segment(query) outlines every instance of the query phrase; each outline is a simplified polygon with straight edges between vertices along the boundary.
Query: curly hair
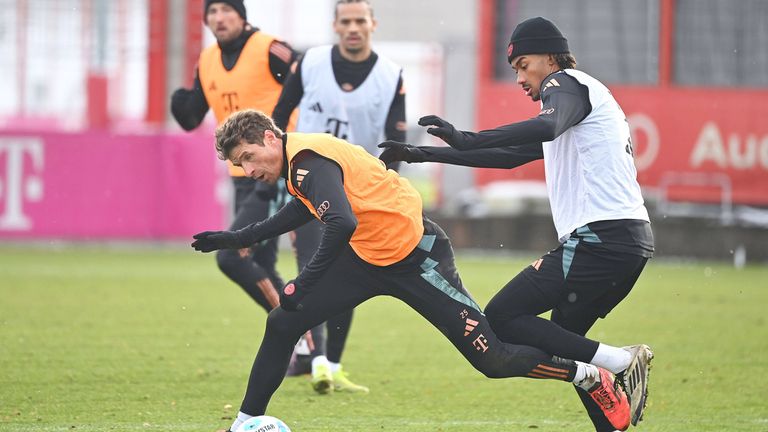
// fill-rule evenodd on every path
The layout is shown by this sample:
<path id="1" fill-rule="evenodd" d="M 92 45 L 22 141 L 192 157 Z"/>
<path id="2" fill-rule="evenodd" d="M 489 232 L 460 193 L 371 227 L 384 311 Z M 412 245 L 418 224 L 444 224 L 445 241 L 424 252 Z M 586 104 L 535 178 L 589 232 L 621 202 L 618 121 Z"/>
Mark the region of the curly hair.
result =
<path id="1" fill-rule="evenodd" d="M 266 130 L 270 130 L 278 137 L 283 137 L 283 131 L 275 125 L 274 121 L 267 115 L 259 111 L 251 109 L 247 109 L 230 115 L 225 122 L 218 127 L 215 132 L 216 144 L 215 143 L 218 158 L 222 160 L 229 159 L 231 151 L 245 140 L 246 143 L 253 144 L 264 145 L 263 140 L 264 134 Z"/>
<path id="2" fill-rule="evenodd" d="M 577 63 L 575 58 L 572 53 L 563 53 L 551 54 L 554 60 L 560 69 L 575 69 Z"/>

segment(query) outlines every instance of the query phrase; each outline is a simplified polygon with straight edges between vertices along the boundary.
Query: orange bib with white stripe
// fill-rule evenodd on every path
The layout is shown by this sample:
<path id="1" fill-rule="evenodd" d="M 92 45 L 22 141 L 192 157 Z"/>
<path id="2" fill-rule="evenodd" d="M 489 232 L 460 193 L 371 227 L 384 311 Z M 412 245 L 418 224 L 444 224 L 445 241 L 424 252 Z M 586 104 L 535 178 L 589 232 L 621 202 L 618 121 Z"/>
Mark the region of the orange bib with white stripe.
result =
<path id="1" fill-rule="evenodd" d="M 342 169 L 345 193 L 359 224 L 350 240 L 351 247 L 362 259 L 371 264 L 384 267 L 404 259 L 417 245 L 423 236 L 422 204 L 421 197 L 408 180 L 398 175 L 395 171 L 386 169 L 383 163 L 361 147 L 337 138 L 329 134 L 317 134 L 289 133 L 287 139 L 286 151 L 291 173 L 293 159 L 300 151 L 309 150 L 335 162 Z M 319 220 L 318 211 L 311 202 L 300 194 L 289 175 L 287 186 L 289 193 L 298 198 Z"/>

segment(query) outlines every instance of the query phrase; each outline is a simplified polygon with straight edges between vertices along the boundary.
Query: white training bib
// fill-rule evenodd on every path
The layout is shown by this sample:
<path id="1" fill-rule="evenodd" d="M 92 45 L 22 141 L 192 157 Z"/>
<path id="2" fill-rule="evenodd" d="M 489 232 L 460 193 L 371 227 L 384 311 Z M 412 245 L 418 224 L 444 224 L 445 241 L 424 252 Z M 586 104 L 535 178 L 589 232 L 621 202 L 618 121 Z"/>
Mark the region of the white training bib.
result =
<path id="1" fill-rule="evenodd" d="M 400 80 L 401 68 L 385 57 L 379 55 L 373 68 L 362 84 L 352 91 L 343 91 L 337 83 L 333 71 L 331 58 L 332 46 L 328 45 L 309 49 L 304 56 L 301 65 L 301 75 L 304 94 L 300 103 L 297 131 L 309 133 L 325 132 L 363 147 L 374 156 L 378 156 L 382 150 L 376 146 L 384 139 L 384 126 Z"/>
<path id="2" fill-rule="evenodd" d="M 554 223 L 560 241 L 564 242 L 572 231 L 588 223 L 605 220 L 632 219 L 650 221 L 645 207 L 633 160 L 629 127 L 624 113 L 607 88 L 596 79 L 578 70 L 566 69 L 566 73 L 588 88 L 592 110 L 580 123 L 568 129 L 553 141 L 543 143 L 546 181 Z"/>

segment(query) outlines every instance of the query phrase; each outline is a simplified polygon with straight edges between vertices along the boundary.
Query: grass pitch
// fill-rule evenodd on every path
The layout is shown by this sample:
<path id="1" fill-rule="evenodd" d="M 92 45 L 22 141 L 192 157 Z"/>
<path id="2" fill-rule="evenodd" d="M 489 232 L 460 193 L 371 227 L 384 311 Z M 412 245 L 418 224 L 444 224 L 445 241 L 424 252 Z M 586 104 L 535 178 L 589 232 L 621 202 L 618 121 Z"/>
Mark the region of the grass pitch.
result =
<path id="1" fill-rule="evenodd" d="M 197 254 L 183 248 L 126 250 L 81 247 L 50 250 L 0 247 L 0 431 L 213 431 L 227 428 L 238 409 L 252 361 L 263 333 L 265 313 L 216 270 L 212 255 Z M 521 379 L 490 380 L 475 372 L 439 333 L 415 313 L 394 299 L 379 297 L 362 305 L 357 310 L 344 361 L 353 381 L 370 386 L 371 395 L 314 395 L 305 377 L 287 379 L 272 400 L 268 413 L 285 420 L 294 431 L 554 431 L 591 430 L 591 426 L 569 384 Z M 650 390 L 650 406 L 638 430 L 768 431 L 768 329 L 765 318 L 768 301 L 768 268 L 755 265 L 738 271 L 725 265 L 673 263 L 656 260 L 650 263 L 630 297 L 592 330 L 589 336 L 616 345 L 645 342 L 656 352 Z M 463 279 L 481 305 L 534 257 L 529 260 L 463 257 L 458 264 Z M 286 279 L 296 273 L 292 257 L 283 253 L 279 264 Z"/>

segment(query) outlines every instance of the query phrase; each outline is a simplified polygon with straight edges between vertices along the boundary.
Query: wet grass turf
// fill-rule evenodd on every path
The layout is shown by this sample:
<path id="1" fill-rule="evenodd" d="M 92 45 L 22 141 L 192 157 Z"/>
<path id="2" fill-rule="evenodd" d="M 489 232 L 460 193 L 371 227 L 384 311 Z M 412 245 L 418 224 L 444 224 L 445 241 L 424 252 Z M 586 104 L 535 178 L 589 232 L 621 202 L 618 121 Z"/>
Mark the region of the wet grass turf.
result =
<path id="1" fill-rule="evenodd" d="M 211 255 L 196 254 L 183 248 L 138 248 L 127 250 L 87 247 L 45 248 L 0 247 L 0 431 L 213 431 L 227 428 L 238 409 L 253 358 L 263 334 L 265 313 L 219 273 Z M 286 379 L 272 400 L 268 414 L 284 419 L 294 431 L 441 431 L 590 430 L 590 424 L 569 384 L 521 379 L 490 380 L 473 370 L 435 329 L 397 300 L 379 297 L 358 307 L 344 360 L 353 380 L 371 387 L 371 395 L 314 395 L 305 377 Z M 590 332 L 591 337 L 616 345 L 648 342 L 657 354 L 651 380 L 650 406 L 640 430 L 768 431 L 768 406 L 763 395 L 768 388 L 768 328 L 765 308 L 768 303 L 768 267 L 753 266 L 740 270 L 712 263 L 677 263 L 652 260 L 630 297 Z M 536 256 L 524 259 L 460 256 L 458 267 L 464 281 L 481 305 Z M 291 255 L 281 254 L 280 266 L 286 279 L 295 273 Z"/>

